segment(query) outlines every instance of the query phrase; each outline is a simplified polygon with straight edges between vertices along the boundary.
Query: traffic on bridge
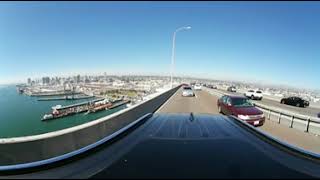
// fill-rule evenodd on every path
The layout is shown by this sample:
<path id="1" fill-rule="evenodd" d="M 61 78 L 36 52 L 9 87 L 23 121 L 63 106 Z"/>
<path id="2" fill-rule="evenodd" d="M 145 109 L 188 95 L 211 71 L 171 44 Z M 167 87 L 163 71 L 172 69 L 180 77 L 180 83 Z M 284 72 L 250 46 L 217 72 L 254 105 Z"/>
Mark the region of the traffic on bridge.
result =
<path id="1" fill-rule="evenodd" d="M 221 96 L 211 94 L 208 92 L 213 91 L 217 91 L 202 86 L 202 90 L 194 90 L 195 96 L 193 97 L 183 97 L 182 94 L 183 89 L 181 87 L 156 113 L 178 113 L 211 114 L 219 114 L 217 104 L 218 98 Z M 279 139 L 294 145 L 302 148 L 316 153 L 320 153 L 320 136 L 318 136 L 291 128 L 288 127 L 270 120 L 266 120 L 263 126 L 257 127 L 257 128 L 262 130 Z M 243 96 L 243 94 L 237 93 L 230 93 L 231 92 L 221 90 L 221 92 L 226 92 L 234 95 Z M 267 102 L 271 101 L 274 105 L 277 102 L 267 99 L 263 99 L 264 102 L 269 105 Z M 292 108 L 296 109 L 295 107 Z"/>
<path id="2" fill-rule="evenodd" d="M 265 97 L 260 100 L 261 101 L 255 101 L 264 105 L 276 107 L 289 111 L 290 111 L 304 115 L 313 117 L 317 117 L 317 115 L 320 111 L 320 107 L 314 107 L 308 106 L 304 108 L 297 107 L 284 104 L 281 104 L 281 99 L 277 100 L 268 98 L 269 97 Z M 218 91 L 232 95 L 235 95 L 244 96 L 244 93 L 236 92 L 231 92 L 223 89 L 219 89 Z"/>

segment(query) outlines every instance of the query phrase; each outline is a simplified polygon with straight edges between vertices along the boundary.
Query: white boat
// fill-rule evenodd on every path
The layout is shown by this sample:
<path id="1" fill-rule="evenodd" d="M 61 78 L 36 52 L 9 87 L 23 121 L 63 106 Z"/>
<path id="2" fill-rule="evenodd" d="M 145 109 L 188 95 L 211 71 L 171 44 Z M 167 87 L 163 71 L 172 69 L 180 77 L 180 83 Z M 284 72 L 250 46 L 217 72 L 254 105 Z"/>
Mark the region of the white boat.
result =
<path id="1" fill-rule="evenodd" d="M 58 109 L 62 107 L 62 105 L 57 105 L 52 107 L 53 110 Z"/>
<path id="2" fill-rule="evenodd" d="M 46 120 L 54 118 L 53 117 L 53 115 L 51 114 L 45 114 L 42 119 L 42 120 Z"/>
<path id="3" fill-rule="evenodd" d="M 96 102 L 95 101 L 95 105 L 98 105 L 105 104 L 109 103 L 109 100 L 108 99 L 104 99 L 104 100 Z"/>

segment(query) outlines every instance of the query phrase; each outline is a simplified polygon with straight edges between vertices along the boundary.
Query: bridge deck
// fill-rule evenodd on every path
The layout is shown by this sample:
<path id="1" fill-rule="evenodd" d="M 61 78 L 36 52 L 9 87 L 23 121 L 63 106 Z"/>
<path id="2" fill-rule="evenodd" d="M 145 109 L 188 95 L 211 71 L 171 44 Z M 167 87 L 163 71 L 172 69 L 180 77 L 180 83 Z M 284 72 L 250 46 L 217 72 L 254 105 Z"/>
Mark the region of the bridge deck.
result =
<path id="1" fill-rule="evenodd" d="M 217 108 L 217 101 L 218 97 L 210 94 L 203 90 L 199 91 L 195 91 L 196 97 L 181 97 L 182 89 L 180 88 L 156 113 L 189 113 L 193 112 L 194 113 L 215 114 L 219 114 Z M 320 137 L 309 133 L 306 133 L 296 129 L 290 128 L 284 125 L 276 123 L 272 121 L 266 120 L 264 126 L 258 127 L 273 136 L 288 143 L 315 153 L 320 153 Z"/>
<path id="2" fill-rule="evenodd" d="M 204 91 L 194 91 L 196 96 L 194 97 L 182 97 L 182 88 L 180 88 L 157 112 L 160 113 L 189 113 L 193 112 L 194 113 L 215 114 L 219 114 L 217 108 L 217 100 L 218 98 L 209 94 L 208 92 Z"/>

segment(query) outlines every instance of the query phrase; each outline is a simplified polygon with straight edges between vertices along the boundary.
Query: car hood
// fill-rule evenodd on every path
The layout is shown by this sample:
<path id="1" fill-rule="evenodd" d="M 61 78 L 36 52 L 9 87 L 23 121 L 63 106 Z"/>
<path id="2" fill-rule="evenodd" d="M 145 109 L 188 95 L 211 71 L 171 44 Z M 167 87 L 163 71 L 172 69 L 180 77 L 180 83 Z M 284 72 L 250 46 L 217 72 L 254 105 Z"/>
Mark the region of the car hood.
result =
<path id="1" fill-rule="evenodd" d="M 255 107 L 234 107 L 233 109 L 235 113 L 235 114 L 240 115 L 238 114 L 245 115 L 256 115 L 263 114 L 263 112 Z"/>

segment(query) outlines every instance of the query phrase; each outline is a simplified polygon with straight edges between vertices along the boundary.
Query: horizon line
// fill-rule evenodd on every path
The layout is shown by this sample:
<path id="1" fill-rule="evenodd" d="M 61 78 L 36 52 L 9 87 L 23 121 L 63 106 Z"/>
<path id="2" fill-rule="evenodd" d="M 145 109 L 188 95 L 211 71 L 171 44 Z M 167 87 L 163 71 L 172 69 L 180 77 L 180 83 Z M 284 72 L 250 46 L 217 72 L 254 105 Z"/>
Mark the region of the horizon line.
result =
<path id="1" fill-rule="evenodd" d="M 252 84 L 258 85 L 275 86 L 281 86 L 287 88 L 298 89 L 302 90 L 319 91 L 320 89 L 318 88 L 306 88 L 296 87 L 291 85 L 287 85 L 279 83 L 275 83 L 267 82 L 266 83 L 256 82 L 244 80 L 239 80 L 232 78 L 218 78 L 220 79 L 205 77 L 188 76 L 184 75 L 177 75 L 173 77 L 176 78 L 180 78 L 199 79 L 203 80 L 220 81 L 225 81 L 230 83 L 239 82 L 237 83 Z M 106 72 L 98 73 L 94 73 L 96 74 L 88 73 L 75 73 L 72 75 L 65 75 L 67 74 L 61 75 L 46 76 L 31 78 L 32 79 L 40 79 L 44 77 L 71 77 L 79 75 L 82 76 L 142 76 L 144 77 L 149 76 L 162 77 L 166 77 L 170 78 L 170 75 L 156 74 L 132 74 L 128 73 L 118 74 L 107 74 L 105 75 Z M 0 82 L 0 85 L 9 85 L 25 83 L 25 80 L 23 83 L 21 79 L 21 82 L 16 81 L 10 82 Z"/>

